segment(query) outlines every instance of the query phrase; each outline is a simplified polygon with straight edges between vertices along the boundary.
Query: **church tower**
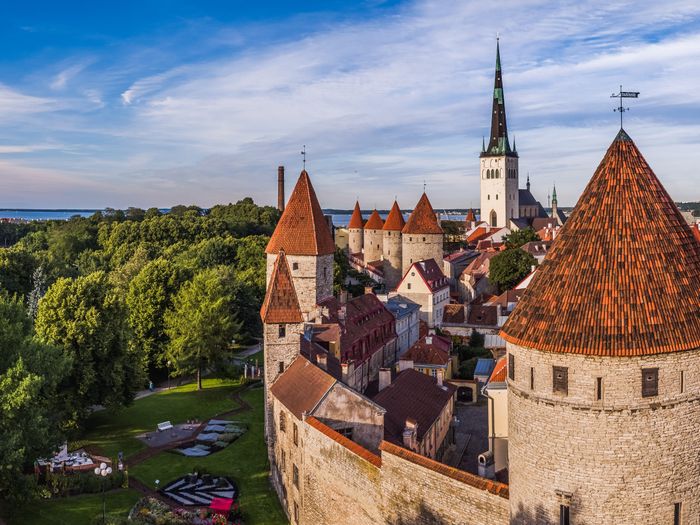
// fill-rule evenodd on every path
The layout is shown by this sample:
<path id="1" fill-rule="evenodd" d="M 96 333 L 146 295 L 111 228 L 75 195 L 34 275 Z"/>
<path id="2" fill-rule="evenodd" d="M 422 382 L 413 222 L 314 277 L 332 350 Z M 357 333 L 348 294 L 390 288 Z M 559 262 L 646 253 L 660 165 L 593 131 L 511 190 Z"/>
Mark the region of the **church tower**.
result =
<path id="1" fill-rule="evenodd" d="M 585 523 L 589 524 L 696 523 L 700 512 L 700 487 L 696 479 L 700 468 L 700 374 L 700 247 L 674 203 L 630 137 L 620 130 L 518 305 L 510 315 L 500 335 L 507 341 L 508 387 L 508 465 L 511 524 Z M 633 223 L 636 217 L 653 217 L 641 235 Z"/>
<path id="2" fill-rule="evenodd" d="M 497 50 L 492 115 L 491 131 L 487 148 L 483 143 L 480 158 L 481 220 L 495 227 L 503 227 L 508 226 L 510 218 L 519 218 L 518 159 L 518 155 L 515 148 L 511 149 L 508 139 L 501 67 L 499 43 L 497 41 Z"/>

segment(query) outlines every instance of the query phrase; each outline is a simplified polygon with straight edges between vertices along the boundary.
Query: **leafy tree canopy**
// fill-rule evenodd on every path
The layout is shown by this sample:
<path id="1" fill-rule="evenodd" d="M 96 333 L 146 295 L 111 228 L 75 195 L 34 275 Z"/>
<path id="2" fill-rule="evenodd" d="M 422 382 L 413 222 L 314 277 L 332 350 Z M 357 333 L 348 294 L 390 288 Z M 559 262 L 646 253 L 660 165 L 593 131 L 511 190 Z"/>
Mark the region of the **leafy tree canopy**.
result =
<path id="1" fill-rule="evenodd" d="M 510 249 L 502 252 L 492 258 L 490 262 L 489 271 L 489 280 L 498 286 L 499 290 L 502 292 L 512 288 L 529 274 L 533 266 L 537 266 L 537 260 L 530 254 L 520 249 Z"/>
<path id="2" fill-rule="evenodd" d="M 540 241 L 540 238 L 531 227 L 526 228 L 514 231 L 504 237 L 505 244 L 507 249 L 512 249 L 519 248 L 529 242 L 536 241 Z"/>

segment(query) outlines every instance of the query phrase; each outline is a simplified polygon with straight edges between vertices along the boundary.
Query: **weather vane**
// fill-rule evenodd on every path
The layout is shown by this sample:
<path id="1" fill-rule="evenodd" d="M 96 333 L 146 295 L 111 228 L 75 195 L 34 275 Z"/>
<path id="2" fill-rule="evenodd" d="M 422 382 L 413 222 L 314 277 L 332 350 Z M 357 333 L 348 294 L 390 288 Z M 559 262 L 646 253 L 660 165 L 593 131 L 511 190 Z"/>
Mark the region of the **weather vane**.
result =
<path id="1" fill-rule="evenodd" d="M 618 94 L 612 94 L 611 98 L 619 98 L 619 106 L 612 111 L 620 112 L 620 126 L 623 130 L 623 114 L 625 111 L 629 111 L 629 108 L 623 106 L 623 98 L 638 98 L 640 92 L 622 91 L 622 85 L 620 85 L 620 90 Z"/>
<path id="2" fill-rule="evenodd" d="M 424 179 L 423 186 L 424 194 L 426 191 L 426 182 Z"/>
<path id="3" fill-rule="evenodd" d="M 304 144 L 302 149 L 301 154 L 303 158 L 303 168 L 305 171 L 306 159 L 306 147 Z"/>

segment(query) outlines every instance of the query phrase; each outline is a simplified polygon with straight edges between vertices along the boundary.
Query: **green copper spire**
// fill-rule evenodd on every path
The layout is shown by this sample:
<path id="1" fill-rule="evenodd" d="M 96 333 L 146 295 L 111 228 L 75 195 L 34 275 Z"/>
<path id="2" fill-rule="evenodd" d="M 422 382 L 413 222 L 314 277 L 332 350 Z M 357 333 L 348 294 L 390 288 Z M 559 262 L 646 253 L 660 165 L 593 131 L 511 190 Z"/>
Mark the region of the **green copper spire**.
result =
<path id="1" fill-rule="evenodd" d="M 554 183 L 552 194 L 552 199 L 553 203 L 555 203 L 557 202 L 557 198 L 556 187 Z"/>
<path id="2" fill-rule="evenodd" d="M 497 48 L 496 67 L 496 71 L 501 71 L 500 51 L 499 42 L 499 37 L 497 37 Z"/>
<path id="3" fill-rule="evenodd" d="M 492 116 L 491 131 L 488 146 L 482 153 L 481 156 L 500 156 L 504 155 L 508 156 L 517 157 L 516 149 L 511 149 L 508 138 L 502 77 L 500 53 L 500 43 L 497 39 L 497 49 L 496 64 L 493 95 Z"/>

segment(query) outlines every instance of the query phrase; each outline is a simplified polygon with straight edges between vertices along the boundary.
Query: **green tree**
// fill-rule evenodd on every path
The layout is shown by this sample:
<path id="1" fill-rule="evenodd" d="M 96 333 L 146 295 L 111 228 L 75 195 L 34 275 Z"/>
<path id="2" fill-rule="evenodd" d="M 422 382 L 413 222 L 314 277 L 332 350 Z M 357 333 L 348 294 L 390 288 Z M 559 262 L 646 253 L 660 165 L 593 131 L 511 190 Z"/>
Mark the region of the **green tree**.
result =
<path id="1" fill-rule="evenodd" d="M 19 499 L 26 497 L 29 478 L 23 475 L 37 458 L 48 456 L 59 447 L 64 438 L 60 430 L 63 407 L 57 394 L 58 386 L 70 371 L 70 357 L 63 354 L 59 348 L 38 343 L 32 337 L 31 322 L 20 299 L 11 299 L 3 294 L 0 298 L 0 437 L 0 459 L 0 500 Z"/>
<path id="2" fill-rule="evenodd" d="M 20 244 L 8 249 L 0 249 L 0 285 L 3 289 L 11 294 L 17 294 L 25 296 L 32 290 L 32 276 L 37 266 L 37 260 L 34 254 L 27 250 Z"/>
<path id="3" fill-rule="evenodd" d="M 234 306 L 235 286 L 234 276 L 228 268 L 222 266 L 203 270 L 196 274 L 192 280 L 183 284 L 173 301 L 173 309 L 167 313 L 165 319 L 166 333 L 170 340 L 167 355 L 168 359 L 175 365 L 175 373 L 179 375 L 196 372 L 198 389 L 202 389 L 202 371 L 208 367 L 223 364 L 229 355 L 230 346 L 241 330 L 241 324 L 238 320 Z"/>
<path id="4" fill-rule="evenodd" d="M 144 384 L 140 355 L 128 347 L 127 343 L 129 334 L 125 308 L 122 301 L 111 285 L 105 272 L 96 272 L 76 279 L 61 278 L 54 283 L 40 302 L 35 326 L 38 337 L 44 342 L 60 346 L 73 363 L 69 378 L 62 386 L 66 404 L 71 411 L 66 421 L 67 427 L 76 429 L 88 414 L 91 405 L 103 405 L 107 407 L 123 406 L 132 401 L 136 391 Z"/>
<path id="5" fill-rule="evenodd" d="M 492 258 L 490 262 L 489 273 L 489 279 L 492 283 L 496 284 L 501 292 L 511 289 L 529 274 L 533 266 L 537 266 L 537 260 L 530 254 L 520 249 L 510 249 L 502 252 Z"/>
<path id="6" fill-rule="evenodd" d="M 519 248 L 529 242 L 536 241 L 540 241 L 540 238 L 531 227 L 526 228 L 514 231 L 504 237 L 505 244 L 507 249 L 512 249 Z"/>

